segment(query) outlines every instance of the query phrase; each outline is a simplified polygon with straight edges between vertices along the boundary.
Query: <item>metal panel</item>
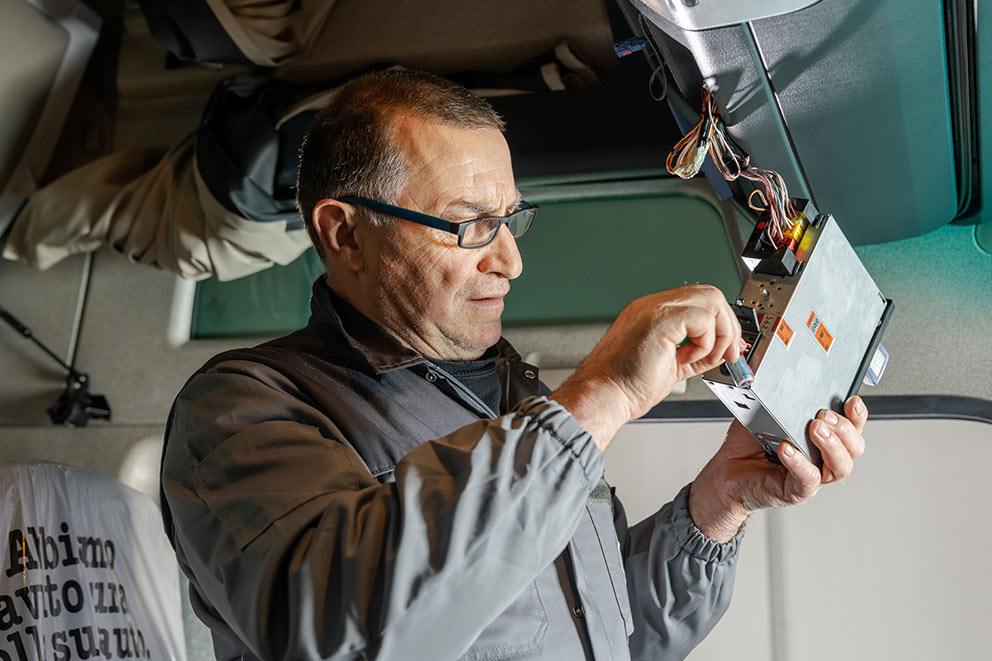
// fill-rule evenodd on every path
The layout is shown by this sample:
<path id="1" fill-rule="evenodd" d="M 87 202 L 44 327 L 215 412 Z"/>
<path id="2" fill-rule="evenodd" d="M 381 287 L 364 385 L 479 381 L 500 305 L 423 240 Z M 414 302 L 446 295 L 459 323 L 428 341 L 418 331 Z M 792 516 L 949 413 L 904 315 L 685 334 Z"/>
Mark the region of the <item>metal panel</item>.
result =
<path id="1" fill-rule="evenodd" d="M 771 406 L 779 422 L 792 439 L 804 440 L 806 425 L 816 412 L 829 403 L 836 408 L 843 403 L 884 309 L 885 301 L 874 282 L 844 238 L 836 223 L 827 221 L 782 316 L 793 330 L 793 339 L 787 348 L 777 337 L 766 343 L 766 349 L 756 369 L 752 392 L 763 402 Z M 834 337 L 827 351 L 818 343 L 807 323 L 811 314 L 815 314 Z M 760 296 L 758 280 L 748 280 L 742 293 L 746 304 L 748 295 Z M 772 278 L 766 289 L 776 287 Z"/>
<path id="2" fill-rule="evenodd" d="M 670 0 L 631 0 L 643 11 L 649 11 L 685 30 L 703 30 L 726 26 L 797 11 L 816 3 L 821 0 L 736 0 L 730 3 L 723 0 L 694 0 L 677 3 Z"/>
<path id="3" fill-rule="evenodd" d="M 886 301 L 833 219 L 828 216 L 815 229 L 810 227 L 800 249 L 805 249 L 807 237 L 813 236 L 815 244 L 799 275 L 785 277 L 753 274 L 745 283 L 740 296 L 744 304 L 765 315 L 761 327 L 762 336 L 749 360 L 754 372 L 754 381 L 749 391 L 734 387 L 733 382 L 718 370 L 709 370 L 703 378 L 733 414 L 771 451 L 783 439 L 789 440 L 812 459 L 818 459 L 818 452 L 806 444 L 806 426 L 819 409 L 829 407 L 840 412 L 886 307 Z M 779 316 L 791 329 L 790 336 L 784 340 L 776 332 Z M 828 333 L 826 341 L 817 331 Z"/>

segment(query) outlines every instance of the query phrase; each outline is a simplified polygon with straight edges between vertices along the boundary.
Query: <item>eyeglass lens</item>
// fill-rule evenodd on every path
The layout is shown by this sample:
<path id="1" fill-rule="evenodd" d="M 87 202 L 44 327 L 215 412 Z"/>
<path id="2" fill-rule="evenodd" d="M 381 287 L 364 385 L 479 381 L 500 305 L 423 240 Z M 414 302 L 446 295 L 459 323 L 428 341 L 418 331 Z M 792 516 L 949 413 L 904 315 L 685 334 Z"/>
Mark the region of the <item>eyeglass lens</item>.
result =
<path id="1" fill-rule="evenodd" d="M 466 247 L 480 247 L 492 241 L 505 219 L 494 217 L 492 218 L 483 218 L 468 225 L 462 239 L 462 245 Z M 512 214 L 506 220 L 507 227 L 515 239 L 522 236 L 531 228 L 537 209 L 527 208 Z"/>

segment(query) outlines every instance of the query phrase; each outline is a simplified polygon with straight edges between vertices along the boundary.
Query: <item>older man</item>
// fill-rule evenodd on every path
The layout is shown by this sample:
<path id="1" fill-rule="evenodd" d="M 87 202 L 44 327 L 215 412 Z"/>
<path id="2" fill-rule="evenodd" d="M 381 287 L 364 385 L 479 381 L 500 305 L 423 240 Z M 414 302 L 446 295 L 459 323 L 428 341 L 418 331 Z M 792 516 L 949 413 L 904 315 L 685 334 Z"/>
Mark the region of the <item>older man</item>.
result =
<path id="1" fill-rule="evenodd" d="M 517 192 L 501 121 L 485 102 L 452 83 L 418 72 L 382 72 L 346 84 L 316 120 L 301 152 L 298 203 L 328 273 L 314 284 L 309 326 L 277 341 L 216 356 L 189 380 L 173 406 L 163 461 L 162 484 L 164 516 L 199 616 L 211 627 L 218 659 L 680 659 L 710 631 L 729 603 L 742 527 L 752 509 L 804 501 L 827 482 L 844 478 L 863 449 L 864 405 L 856 398 L 846 404 L 847 418 L 824 412 L 809 427 L 825 461 L 822 473 L 786 443 L 779 448 L 780 467 L 769 463 L 745 429 L 732 425 L 724 444 L 695 480 L 650 518 L 630 528 L 604 479 L 602 454 L 621 425 L 643 414 L 679 381 L 739 355 L 741 339 L 736 319 L 718 290 L 702 286 L 685 287 L 633 301 L 567 382 L 550 394 L 500 335 L 503 298 L 523 267 L 514 241 L 530 228 L 536 212 Z"/>

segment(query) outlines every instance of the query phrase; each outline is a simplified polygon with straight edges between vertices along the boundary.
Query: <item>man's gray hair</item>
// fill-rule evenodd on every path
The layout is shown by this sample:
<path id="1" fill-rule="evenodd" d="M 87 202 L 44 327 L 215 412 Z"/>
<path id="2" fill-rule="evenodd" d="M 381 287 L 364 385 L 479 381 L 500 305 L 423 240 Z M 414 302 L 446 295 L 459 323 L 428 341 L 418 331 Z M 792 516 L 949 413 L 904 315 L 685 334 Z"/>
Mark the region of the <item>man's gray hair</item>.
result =
<path id="1" fill-rule="evenodd" d="M 324 109 L 316 116 L 301 146 L 297 184 L 297 204 L 312 242 L 322 262 L 327 263 L 324 247 L 313 225 L 313 209 L 323 199 L 358 195 L 394 204 L 406 184 L 406 171 L 402 154 L 393 141 L 393 120 L 398 111 L 464 128 L 475 129 L 493 128 L 504 131 L 503 121 L 489 103 L 460 85 L 426 72 L 400 69 L 367 73 L 342 85 Z M 382 224 L 388 217 L 363 209 L 374 224 Z"/>

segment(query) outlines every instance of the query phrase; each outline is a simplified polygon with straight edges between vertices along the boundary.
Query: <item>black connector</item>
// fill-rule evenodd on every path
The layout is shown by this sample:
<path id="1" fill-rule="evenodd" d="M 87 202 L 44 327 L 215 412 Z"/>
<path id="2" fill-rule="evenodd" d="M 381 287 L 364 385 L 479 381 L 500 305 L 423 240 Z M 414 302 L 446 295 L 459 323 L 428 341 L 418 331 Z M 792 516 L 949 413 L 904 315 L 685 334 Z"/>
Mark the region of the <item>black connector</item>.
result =
<path id="1" fill-rule="evenodd" d="M 742 337 L 749 345 L 748 349 L 744 352 L 745 360 L 749 361 L 752 353 L 762 337 L 758 320 L 757 310 L 744 305 L 742 301 L 739 299 L 731 306 L 740 325 L 742 330 Z"/>
<path id="2" fill-rule="evenodd" d="M 802 237 L 798 236 L 787 246 L 777 247 L 768 239 L 766 228 L 771 215 L 766 211 L 760 215 L 756 224 L 741 256 L 752 272 L 762 274 L 784 277 L 795 275 L 802 262 L 798 256 L 798 250 Z M 820 216 L 815 206 L 809 200 L 793 198 L 792 205 L 811 226 L 815 225 Z"/>
<path id="3" fill-rule="evenodd" d="M 741 327 L 742 333 L 742 338 L 746 341 L 748 345 L 747 349 L 743 352 L 745 362 L 749 362 L 752 355 L 761 338 L 760 328 L 758 323 L 757 312 L 755 309 L 745 305 L 739 298 L 731 307 Z M 725 363 L 719 367 L 721 373 L 726 376 L 730 376 L 730 372 Z"/>
<path id="4" fill-rule="evenodd" d="M 739 298 L 738 301 L 731 306 L 744 334 L 758 335 L 760 331 L 757 315 L 757 311 L 753 308 L 745 306 Z"/>
<path id="5" fill-rule="evenodd" d="M 776 247 L 768 241 L 765 231 L 767 220 L 763 218 L 757 223 L 741 255 L 754 273 L 765 274 L 784 277 L 794 275 L 799 264 L 794 250 L 788 246 Z"/>

